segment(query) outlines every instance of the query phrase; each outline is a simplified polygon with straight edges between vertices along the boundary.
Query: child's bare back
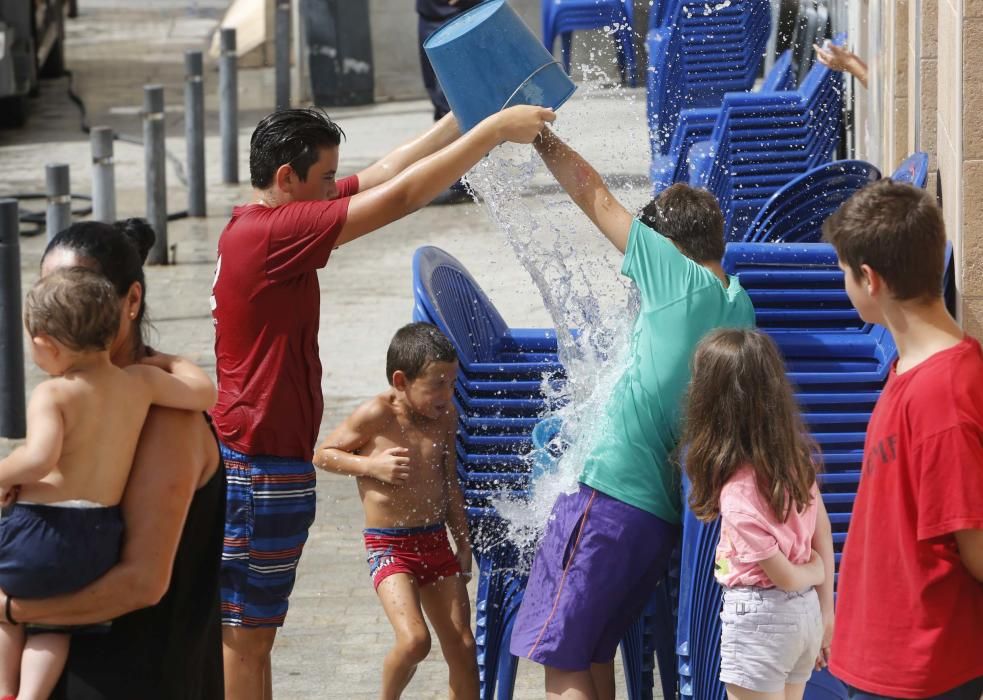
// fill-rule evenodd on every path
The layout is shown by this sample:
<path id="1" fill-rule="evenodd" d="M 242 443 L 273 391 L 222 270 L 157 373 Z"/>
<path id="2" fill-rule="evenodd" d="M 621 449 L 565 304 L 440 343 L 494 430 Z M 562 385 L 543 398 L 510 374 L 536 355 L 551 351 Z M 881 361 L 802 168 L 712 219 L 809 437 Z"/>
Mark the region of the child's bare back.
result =
<path id="1" fill-rule="evenodd" d="M 112 507 L 120 502 L 144 420 L 151 404 L 189 410 L 206 410 L 214 401 L 215 391 L 210 379 L 195 364 L 175 356 L 157 354 L 122 369 L 113 365 L 109 351 L 119 327 L 120 304 L 112 285 L 98 273 L 80 269 L 58 270 L 39 280 L 27 297 L 25 321 L 31 340 L 31 353 L 36 365 L 52 377 L 35 388 L 28 406 L 26 443 L 0 462 L 0 491 L 19 487 L 19 500 L 40 504 L 80 501 Z"/>
<path id="2" fill-rule="evenodd" d="M 105 505 L 116 505 L 122 498 L 141 430 L 151 404 L 155 399 L 154 388 L 163 370 L 147 365 L 134 365 L 119 369 L 107 360 L 92 363 L 83 370 L 70 372 L 43 382 L 32 395 L 28 431 L 42 436 L 52 449 L 60 442 L 60 451 L 51 453 L 49 459 L 39 462 L 53 462 L 54 466 L 37 481 L 25 481 L 20 484 L 20 500 L 42 504 L 78 500 Z"/>

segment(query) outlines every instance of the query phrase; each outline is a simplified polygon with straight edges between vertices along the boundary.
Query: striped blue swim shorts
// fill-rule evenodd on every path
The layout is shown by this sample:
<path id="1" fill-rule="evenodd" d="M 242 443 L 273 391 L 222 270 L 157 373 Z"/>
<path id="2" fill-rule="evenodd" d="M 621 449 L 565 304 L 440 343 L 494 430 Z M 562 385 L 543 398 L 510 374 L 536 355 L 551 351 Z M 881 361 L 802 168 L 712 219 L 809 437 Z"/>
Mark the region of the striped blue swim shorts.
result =
<path id="1" fill-rule="evenodd" d="M 227 479 L 226 520 L 221 572 L 221 622 L 226 625 L 254 627 L 278 627 L 283 625 L 296 576 L 296 570 L 310 527 L 314 522 L 316 502 L 316 479 L 314 467 L 309 461 L 275 457 L 245 455 L 221 445 Z"/>

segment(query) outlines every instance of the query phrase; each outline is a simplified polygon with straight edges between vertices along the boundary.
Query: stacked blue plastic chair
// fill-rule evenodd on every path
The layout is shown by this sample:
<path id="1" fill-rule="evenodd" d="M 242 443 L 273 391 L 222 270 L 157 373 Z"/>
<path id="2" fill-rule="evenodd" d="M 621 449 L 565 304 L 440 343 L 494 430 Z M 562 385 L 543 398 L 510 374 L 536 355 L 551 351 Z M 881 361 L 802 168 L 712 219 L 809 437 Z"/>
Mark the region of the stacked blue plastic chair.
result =
<path id="1" fill-rule="evenodd" d="M 822 295 L 826 305 L 840 297 L 836 318 L 831 318 L 826 307 L 805 305 L 787 309 L 789 316 L 783 320 L 779 303 L 768 308 L 769 314 L 759 313 L 759 325 L 772 335 L 783 352 L 807 426 L 823 453 L 824 469 L 820 477 L 821 492 L 833 525 L 835 563 L 838 568 L 860 477 L 866 424 L 897 352 L 890 335 L 883 328 L 866 324 L 849 309 L 833 247 L 813 242 L 809 244 L 729 244 L 724 267 L 739 276 L 754 300 L 761 290 L 772 294 L 788 290 L 790 297 L 814 290 Z M 713 579 L 713 552 L 719 537 L 719 524 L 700 524 L 688 511 L 684 519 L 684 553 L 681 571 L 681 599 L 677 633 L 681 686 L 694 698 L 723 700 L 724 692 L 717 679 L 719 671 L 719 625 L 720 591 Z M 836 687 L 833 680 L 817 676 L 807 697 L 846 697 L 816 695 Z"/>
<path id="2" fill-rule="evenodd" d="M 822 496 L 832 522 L 835 563 L 837 572 L 862 468 L 865 432 L 870 415 L 898 352 L 887 330 L 864 322 L 850 305 L 833 247 L 819 242 L 820 226 L 811 224 L 808 234 L 795 228 L 796 216 L 786 216 L 789 227 L 774 218 L 796 210 L 795 198 L 808 192 L 802 179 L 765 207 L 758 221 L 765 229 L 771 220 L 771 231 L 757 238 L 774 242 L 729 243 L 723 263 L 728 273 L 737 275 L 754 303 L 758 326 L 770 334 L 781 349 L 806 423 L 824 458 L 819 480 Z M 714 550 L 719 537 L 719 523 L 700 524 L 687 509 L 684 517 L 676 648 L 682 696 L 710 700 L 723 700 L 725 692 L 718 680 L 721 591 L 713 579 Z M 806 700 L 845 699 L 845 688 L 826 672 L 813 675 L 806 690 Z M 844 162 L 839 173 L 827 168 L 826 174 L 835 178 L 857 177 L 849 187 L 854 191 L 878 176 L 869 164 Z M 927 159 L 917 153 L 903 163 L 895 175 L 916 184 L 924 183 Z M 816 211 L 832 212 L 831 200 L 823 198 L 832 185 L 816 176 L 811 181 L 817 196 Z M 953 300 L 952 246 L 948 247 L 944 280 L 946 300 Z M 786 236 L 809 242 L 785 243 Z"/>
<path id="3" fill-rule="evenodd" d="M 856 192 L 868 184 L 880 178 L 880 173 L 877 168 L 867 162 L 856 160 L 843 160 L 821 165 L 790 181 L 775 193 L 758 212 L 742 238 L 747 242 L 763 242 L 777 240 L 789 242 L 819 240 L 822 223 L 844 202 Z"/>
<path id="4" fill-rule="evenodd" d="M 720 106 L 712 107 L 683 109 L 679 114 L 671 140 L 660 145 L 653 136 L 661 131 L 658 126 L 654 125 L 652 144 L 653 148 L 652 162 L 650 168 L 650 180 L 656 193 L 676 182 L 686 182 L 689 178 L 689 150 L 693 144 L 710 138 L 720 114 Z M 784 91 L 794 89 L 795 83 L 791 52 L 786 50 L 771 67 L 759 90 L 764 93 Z"/>
<path id="5" fill-rule="evenodd" d="M 558 361 L 555 334 L 551 329 L 511 329 L 461 263 L 437 247 L 418 248 L 413 259 L 414 301 L 413 320 L 432 322 L 451 340 L 458 352 L 460 368 L 455 390 L 455 404 L 460 418 L 457 440 L 458 474 L 465 496 L 469 525 L 479 570 L 476 635 L 482 700 L 501 699 L 511 698 L 517 661 L 508 650 L 511 632 L 527 579 L 521 573 L 531 553 L 519 551 L 505 539 L 501 521 L 490 500 L 493 495 L 510 494 L 517 499 L 526 499 L 535 462 L 542 471 L 549 470 L 551 440 L 559 424 L 540 419 L 551 410 L 542 394 L 543 381 L 563 381 L 563 369 Z M 658 647 L 665 651 L 665 642 L 656 632 L 667 624 L 656 625 L 650 610 L 621 644 L 626 676 L 633 700 L 652 699 L 653 655 Z M 541 450 L 530 455 L 534 443 Z M 664 685 L 672 675 L 664 673 Z M 658 607 L 659 614 L 665 616 L 664 607 Z"/>
<path id="6" fill-rule="evenodd" d="M 646 41 L 649 55 L 649 67 L 647 79 L 647 107 L 653 155 L 667 153 L 681 111 L 691 108 L 718 107 L 725 92 L 750 90 L 758 75 L 770 29 L 770 6 L 768 0 L 736 0 L 717 7 L 688 0 L 666 0 L 653 6 L 650 12 L 650 26 Z"/>
<path id="7" fill-rule="evenodd" d="M 729 240 L 740 239 L 757 212 L 774 193 L 792 179 L 829 160 L 838 142 L 842 114 L 841 75 L 817 63 L 797 90 L 766 93 L 730 93 L 726 94 L 711 139 L 692 145 L 689 154 L 689 181 L 691 185 L 708 189 L 717 196 L 725 217 L 725 234 Z"/>
<path id="8" fill-rule="evenodd" d="M 842 276 L 832 247 L 824 244 L 747 244 L 729 244 L 724 263 L 725 269 L 738 276 L 761 308 L 757 323 L 771 335 L 781 349 L 807 426 L 823 453 L 824 467 L 819 483 L 833 526 L 835 562 L 838 567 L 859 480 L 867 421 L 897 353 L 890 335 L 882 328 L 865 324 L 850 307 L 842 286 Z M 702 524 L 687 510 L 683 522 L 684 540 L 677 638 L 681 683 L 688 696 L 702 700 L 723 700 L 725 692 L 718 680 L 721 590 L 713 578 L 714 551 L 719 537 L 719 523 Z"/>
<path id="9" fill-rule="evenodd" d="M 530 464 L 525 455 L 531 450 L 530 432 L 548 407 L 541 391 L 544 376 L 560 380 L 564 371 L 558 361 L 555 334 L 551 329 L 510 329 L 494 306 L 460 262 L 436 247 L 418 248 L 413 259 L 414 297 L 414 320 L 432 322 L 452 341 L 459 355 L 459 373 L 454 396 L 459 419 L 457 443 L 458 475 L 464 491 L 473 544 L 479 566 L 479 594 L 476 603 L 478 648 L 483 700 L 492 700 L 498 683 L 498 698 L 511 697 L 516 661 L 507 651 L 512 626 L 526 580 L 516 572 L 522 555 L 504 539 L 501 521 L 488 500 L 495 493 L 511 491 L 518 498 L 524 497 L 529 483 Z"/>
<path id="10" fill-rule="evenodd" d="M 561 36 L 563 66 L 569 74 L 570 70 L 572 35 L 574 31 L 616 26 L 615 36 L 618 50 L 618 59 L 623 78 L 633 87 L 637 84 L 637 73 L 633 32 L 633 0 L 541 0 L 543 35 L 544 46 L 552 53 L 557 34 Z"/>

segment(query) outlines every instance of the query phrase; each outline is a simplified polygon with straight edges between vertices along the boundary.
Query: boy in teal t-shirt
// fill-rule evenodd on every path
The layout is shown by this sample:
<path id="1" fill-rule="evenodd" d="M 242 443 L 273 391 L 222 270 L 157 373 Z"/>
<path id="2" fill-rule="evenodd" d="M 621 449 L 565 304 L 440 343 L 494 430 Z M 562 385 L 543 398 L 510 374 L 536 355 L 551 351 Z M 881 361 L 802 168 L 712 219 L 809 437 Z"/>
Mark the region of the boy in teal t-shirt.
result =
<path id="1" fill-rule="evenodd" d="M 625 255 L 621 273 L 635 281 L 642 306 L 630 342 L 629 365 L 610 396 L 604 428 L 584 465 L 579 492 L 559 497 L 536 556 L 511 640 L 511 652 L 545 665 L 547 693 L 594 698 L 614 698 L 613 660 L 618 643 L 640 613 L 659 579 L 664 575 L 678 532 L 681 508 L 679 483 L 671 457 L 679 440 L 681 407 L 690 376 L 689 363 L 696 345 L 707 332 L 720 327 L 753 327 L 755 315 L 749 298 L 736 279 L 723 273 L 723 218 L 714 196 L 679 183 L 660 194 L 636 218 L 616 201 L 595 169 L 547 129 L 537 142 L 537 150 L 560 184 L 605 236 Z"/>

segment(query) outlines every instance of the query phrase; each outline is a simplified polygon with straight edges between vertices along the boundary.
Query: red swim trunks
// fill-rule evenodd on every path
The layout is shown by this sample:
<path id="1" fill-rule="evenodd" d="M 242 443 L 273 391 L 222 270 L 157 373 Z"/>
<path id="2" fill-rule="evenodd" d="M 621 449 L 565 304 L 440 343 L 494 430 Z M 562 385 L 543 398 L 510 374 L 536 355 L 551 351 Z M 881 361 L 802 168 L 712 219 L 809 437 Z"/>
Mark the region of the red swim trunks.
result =
<path id="1" fill-rule="evenodd" d="M 404 573 L 412 575 L 420 586 L 426 586 L 443 578 L 461 574 L 461 568 L 451 548 L 444 523 L 412 528 L 364 529 L 364 536 L 370 573 L 376 590 L 385 578 L 396 573 Z"/>

